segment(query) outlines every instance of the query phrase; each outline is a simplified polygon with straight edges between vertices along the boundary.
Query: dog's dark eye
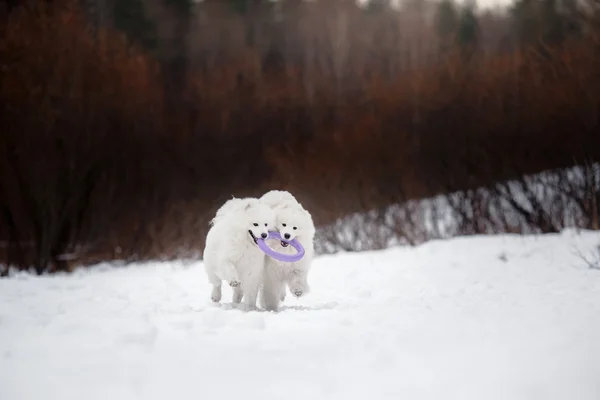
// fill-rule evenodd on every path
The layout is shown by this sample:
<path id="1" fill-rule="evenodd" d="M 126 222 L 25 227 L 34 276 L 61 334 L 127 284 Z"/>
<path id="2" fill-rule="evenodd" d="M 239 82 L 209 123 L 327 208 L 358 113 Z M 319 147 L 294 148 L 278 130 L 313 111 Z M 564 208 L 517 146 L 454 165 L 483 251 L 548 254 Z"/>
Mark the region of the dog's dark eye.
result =
<path id="1" fill-rule="evenodd" d="M 266 228 L 268 225 L 268 223 L 263 224 L 265 225 Z"/>
<path id="2" fill-rule="evenodd" d="M 284 223 L 281 225 L 284 227 L 286 227 L 286 224 Z"/>
<path id="3" fill-rule="evenodd" d="M 257 223 L 252 224 L 255 226 L 256 226 L 260 225 Z"/>
<path id="4" fill-rule="evenodd" d="M 297 228 L 298 227 L 293 227 L 293 230 L 296 230 Z"/>

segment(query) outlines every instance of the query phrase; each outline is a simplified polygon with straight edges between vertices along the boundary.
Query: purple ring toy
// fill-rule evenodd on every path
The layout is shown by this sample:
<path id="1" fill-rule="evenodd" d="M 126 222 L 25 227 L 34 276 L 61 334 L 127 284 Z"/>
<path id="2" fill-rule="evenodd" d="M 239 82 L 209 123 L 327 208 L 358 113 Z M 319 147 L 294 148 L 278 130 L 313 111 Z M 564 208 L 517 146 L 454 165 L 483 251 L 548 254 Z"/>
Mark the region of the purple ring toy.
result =
<path id="1" fill-rule="evenodd" d="M 282 238 L 278 232 L 274 231 L 270 231 L 267 239 L 276 239 L 281 241 L 287 243 L 297 250 L 297 254 L 285 254 L 277 252 L 267 245 L 265 239 L 259 238 L 257 240 L 257 244 L 262 251 L 269 256 L 280 261 L 287 262 L 294 262 L 298 261 L 302 259 L 305 253 L 303 246 L 295 239 L 289 241 Z"/>

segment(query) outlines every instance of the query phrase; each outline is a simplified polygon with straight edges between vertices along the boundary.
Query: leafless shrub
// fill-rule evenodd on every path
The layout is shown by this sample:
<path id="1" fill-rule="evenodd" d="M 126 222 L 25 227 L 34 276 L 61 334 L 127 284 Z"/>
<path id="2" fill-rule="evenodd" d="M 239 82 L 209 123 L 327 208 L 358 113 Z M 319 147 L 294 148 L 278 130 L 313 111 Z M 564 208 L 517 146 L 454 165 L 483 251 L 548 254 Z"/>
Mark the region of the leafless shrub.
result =
<path id="1" fill-rule="evenodd" d="M 598 196 L 598 183 L 600 179 L 599 163 L 573 168 L 549 171 L 494 185 L 490 188 L 463 191 L 428 199 L 390 206 L 376 212 L 357 213 L 349 217 L 342 218 L 320 230 L 318 237 L 318 250 L 326 253 L 359 249 L 368 250 L 384 248 L 393 245 L 415 245 L 434 239 L 441 239 L 464 235 L 495 234 L 505 233 L 534 234 L 558 232 L 568 228 L 596 229 L 593 222 L 597 214 L 597 208 L 590 207 Z"/>

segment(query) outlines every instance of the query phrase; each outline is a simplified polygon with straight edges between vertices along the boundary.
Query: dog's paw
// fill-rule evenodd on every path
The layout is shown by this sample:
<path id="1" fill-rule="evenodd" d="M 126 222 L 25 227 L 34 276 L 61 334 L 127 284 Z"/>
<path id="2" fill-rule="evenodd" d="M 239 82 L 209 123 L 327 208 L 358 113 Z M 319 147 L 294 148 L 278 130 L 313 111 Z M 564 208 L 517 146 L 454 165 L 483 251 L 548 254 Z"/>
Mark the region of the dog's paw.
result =
<path id="1" fill-rule="evenodd" d="M 217 303 L 221 301 L 222 295 L 220 288 L 214 288 L 211 294 L 211 298 L 212 302 Z"/>
<path id="2" fill-rule="evenodd" d="M 239 309 L 246 312 L 258 311 L 258 309 L 255 305 L 241 304 L 238 306 L 238 310 Z"/>
<path id="3" fill-rule="evenodd" d="M 242 283 L 236 280 L 231 280 L 233 281 L 229 281 L 229 285 L 234 288 L 236 288 L 240 286 L 241 284 Z"/>

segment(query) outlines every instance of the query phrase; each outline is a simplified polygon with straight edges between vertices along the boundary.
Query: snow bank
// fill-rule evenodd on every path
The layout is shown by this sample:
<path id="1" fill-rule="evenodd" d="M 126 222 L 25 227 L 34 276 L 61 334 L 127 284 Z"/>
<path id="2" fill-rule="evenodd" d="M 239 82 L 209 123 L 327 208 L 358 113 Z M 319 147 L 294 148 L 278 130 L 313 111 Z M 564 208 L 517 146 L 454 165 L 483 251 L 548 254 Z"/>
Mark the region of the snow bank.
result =
<path id="1" fill-rule="evenodd" d="M 600 394 L 600 271 L 591 269 L 578 254 L 591 255 L 600 241 L 598 234 L 586 232 L 579 236 L 569 232 L 541 237 L 500 236 L 459 238 L 446 241 L 433 241 L 415 248 L 397 248 L 376 252 L 322 256 L 316 262 L 311 277 L 312 293 L 303 299 L 286 298 L 286 307 L 281 313 L 242 312 L 225 303 L 220 307 L 209 304 L 209 287 L 200 265 L 170 263 L 148 264 L 117 269 L 101 268 L 68 276 L 37 277 L 21 273 L 0 282 L 0 399 L 7 400 L 231 399 L 270 400 L 492 399 L 597 400 Z M 230 302 L 231 291 L 225 291 L 225 302 Z"/>

